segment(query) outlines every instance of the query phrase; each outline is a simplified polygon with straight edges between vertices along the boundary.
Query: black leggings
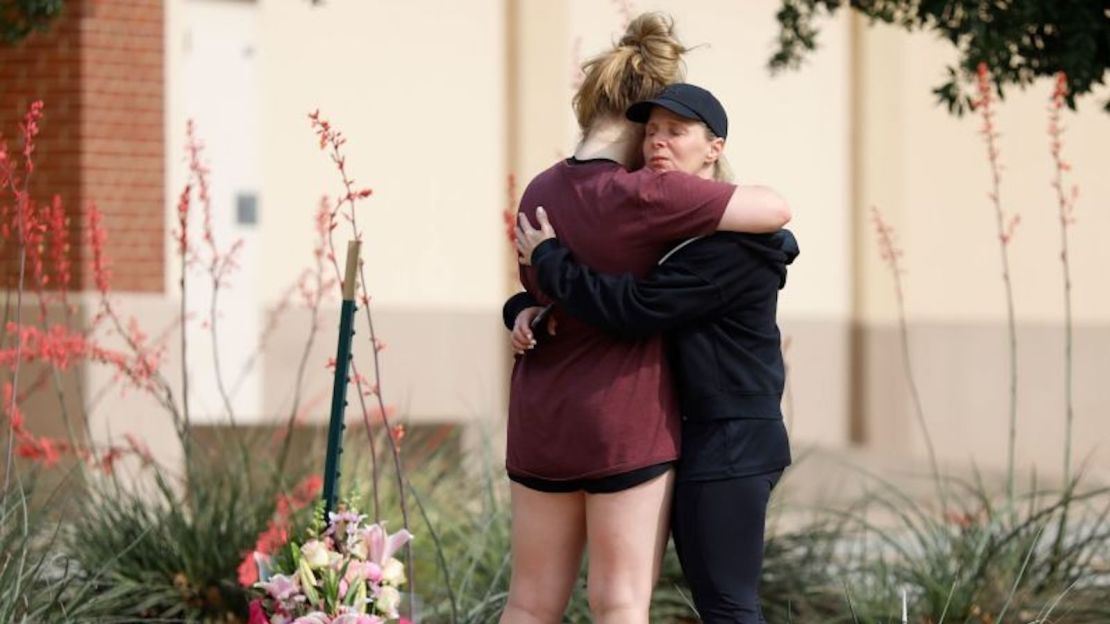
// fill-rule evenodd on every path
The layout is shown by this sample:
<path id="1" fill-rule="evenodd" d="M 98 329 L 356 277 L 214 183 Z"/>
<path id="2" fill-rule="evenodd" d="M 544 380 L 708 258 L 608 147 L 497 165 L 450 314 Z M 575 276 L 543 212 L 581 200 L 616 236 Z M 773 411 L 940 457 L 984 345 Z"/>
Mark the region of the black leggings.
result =
<path id="1" fill-rule="evenodd" d="M 680 481 L 675 484 L 672 529 L 677 553 L 700 617 L 707 624 L 764 624 L 758 594 L 758 586 L 763 560 L 765 517 L 770 493 L 782 474 L 782 470 L 753 476 L 710 481 Z"/>

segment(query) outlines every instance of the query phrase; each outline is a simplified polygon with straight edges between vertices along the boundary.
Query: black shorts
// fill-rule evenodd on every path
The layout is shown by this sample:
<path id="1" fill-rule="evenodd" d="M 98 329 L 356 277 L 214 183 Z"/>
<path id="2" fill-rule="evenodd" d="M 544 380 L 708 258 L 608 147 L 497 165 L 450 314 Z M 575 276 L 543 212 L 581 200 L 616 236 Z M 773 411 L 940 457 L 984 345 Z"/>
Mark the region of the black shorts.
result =
<path id="1" fill-rule="evenodd" d="M 568 493 L 582 491 L 591 494 L 603 494 L 614 493 L 626 490 L 651 480 L 663 474 L 673 467 L 674 462 L 665 462 L 622 473 L 596 478 L 565 480 L 552 480 L 516 475 L 509 473 L 509 479 L 527 488 L 547 493 Z"/>

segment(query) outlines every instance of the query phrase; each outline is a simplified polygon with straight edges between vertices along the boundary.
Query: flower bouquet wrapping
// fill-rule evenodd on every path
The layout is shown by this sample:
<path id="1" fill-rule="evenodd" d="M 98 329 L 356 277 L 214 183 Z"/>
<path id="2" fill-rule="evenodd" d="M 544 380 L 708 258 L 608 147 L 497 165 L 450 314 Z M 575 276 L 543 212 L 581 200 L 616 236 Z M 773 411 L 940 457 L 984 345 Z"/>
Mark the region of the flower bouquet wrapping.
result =
<path id="1" fill-rule="evenodd" d="M 260 579 L 254 586 L 262 595 L 251 603 L 249 624 L 383 624 L 398 620 L 402 586 L 406 583 L 405 565 L 394 556 L 413 536 L 405 529 L 389 535 L 382 524 L 368 524 L 366 516 L 349 507 L 337 513 L 329 513 L 325 523 L 321 506 L 317 511 L 306 541 L 301 544 L 291 541 L 286 549 L 272 557 L 255 553 Z"/>

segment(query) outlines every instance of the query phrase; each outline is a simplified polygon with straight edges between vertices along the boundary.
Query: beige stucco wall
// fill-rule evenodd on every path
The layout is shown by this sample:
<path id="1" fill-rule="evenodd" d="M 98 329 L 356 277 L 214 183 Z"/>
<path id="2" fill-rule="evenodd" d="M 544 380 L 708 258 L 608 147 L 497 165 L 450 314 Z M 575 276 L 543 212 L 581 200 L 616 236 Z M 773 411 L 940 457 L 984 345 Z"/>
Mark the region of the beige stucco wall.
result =
<path id="1" fill-rule="evenodd" d="M 438 2 L 374 3 L 334 0 L 323 6 L 283 2 L 230 3 L 177 0 L 167 3 L 166 222 L 175 226 L 178 197 L 188 176 L 184 156 L 185 120 L 195 119 L 211 170 L 214 215 L 222 245 L 243 238 L 242 264 L 221 296 L 219 351 L 226 385 L 232 385 L 245 361 L 255 353 L 271 312 L 285 291 L 312 262 L 314 212 L 322 195 L 338 195 L 341 182 L 327 154 L 320 151 L 306 114 L 318 109 L 347 136 L 348 172 L 375 195 L 359 206 L 367 277 L 381 337 L 389 344 L 383 355 L 385 399 L 412 421 L 485 419 L 503 413 L 506 359 L 496 316 L 505 290 L 505 247 L 501 224 L 506 182 L 505 7 L 501 2 L 442 3 Z M 232 402 L 239 422 L 256 423 L 284 417 L 289 411 L 296 368 L 309 334 L 309 320 L 298 299 L 268 339 L 266 350 Z M 189 399 L 197 422 L 222 422 L 223 409 L 215 381 L 208 315 L 210 290 L 201 271 L 188 279 Z M 118 296 L 118 307 L 153 333 L 176 326 L 180 311 L 179 265 L 173 231 L 168 231 L 165 297 Z M 95 427 L 101 439 L 154 426 L 158 410 L 140 394 L 109 392 L 98 403 Z M 308 399 L 330 392 L 331 378 L 324 365 L 335 350 L 335 303 L 324 305 L 302 393 Z M 258 192 L 258 225 L 244 228 L 234 223 L 234 194 L 242 189 Z M 180 399 L 182 361 L 177 330 L 167 334 L 166 373 Z M 173 458 L 179 452 L 168 430 L 161 427 L 151 441 L 157 453 Z M 355 352 L 364 373 L 371 371 L 368 337 L 361 319 Z M 90 388 L 111 382 L 112 372 L 94 367 L 87 372 Z M 305 418 L 322 419 L 327 402 L 315 401 Z M 349 235 L 341 226 L 335 239 L 342 250 Z M 191 227 L 201 227 L 196 206 Z"/>
<path id="2" fill-rule="evenodd" d="M 952 117 L 932 99 L 931 89 L 942 81 L 944 64 L 954 58 L 949 46 L 920 34 L 911 36 L 882 25 L 867 27 L 860 20 L 857 27 L 859 83 L 857 149 L 859 164 L 854 233 L 856 240 L 856 316 L 859 320 L 859 374 L 864 383 L 856 399 L 869 443 L 897 453 L 910 451 L 920 456 L 925 446 L 909 400 L 902 363 L 892 276 L 880 257 L 868 207 L 876 206 L 896 229 L 902 264 L 911 355 L 927 419 L 939 456 L 954 462 L 975 461 L 988 468 L 1005 466 L 1009 416 L 1009 355 L 1005 299 L 994 209 L 988 197 L 991 177 L 979 116 Z M 1065 415 L 1063 297 L 1057 201 L 1050 183 L 1054 172 L 1049 148 L 1047 108 L 1053 84 L 1044 79 L 1023 92 L 1012 88 L 998 105 L 996 126 L 1003 165 L 1001 196 L 1007 214 L 1020 214 L 1021 222 L 1009 247 L 1018 341 L 1018 409 L 1017 464 L 1027 473 L 1034 464 L 1044 476 L 1062 471 Z M 1078 112 L 1064 111 L 1065 157 L 1074 167 L 1064 182 L 1080 187 L 1076 226 L 1069 230 L 1073 289 L 1075 442 L 1074 458 L 1090 458 L 1096 470 L 1108 464 L 1104 445 L 1110 430 L 1103 417 L 1110 399 L 1100 381 L 1110 367 L 1110 301 L 1103 274 L 1110 263 L 1110 251 L 1102 241 L 1110 232 L 1110 182 L 1105 175 L 1106 146 L 1110 144 L 1110 117 L 1100 110 L 1101 97 L 1083 99 Z"/>
<path id="3" fill-rule="evenodd" d="M 994 209 L 987 195 L 992 185 L 986 147 L 978 132 L 983 124 L 977 113 L 957 119 L 936 103 L 930 91 L 942 81 L 944 64 L 955 59 L 949 45 L 922 34 L 912 36 L 883 25 L 859 28 L 861 86 L 859 147 L 861 183 L 856 233 L 863 253 L 860 316 L 868 320 L 891 320 L 894 314 L 885 267 L 880 261 L 866 208 L 877 206 L 896 228 L 904 254 L 907 306 L 917 320 L 999 322 L 1006 314 Z M 1047 107 L 1053 88 L 1047 78 L 1022 91 L 1009 88 L 1006 99 L 998 104 L 997 128 L 1003 168 L 1001 198 L 1007 214 L 1020 214 L 1021 220 L 1010 248 L 1016 314 L 1025 321 L 1058 322 L 1063 318 L 1060 236 L 1056 196 L 1050 185 L 1054 171 L 1049 148 Z M 1106 89 L 1100 96 L 1083 98 L 1078 112 L 1064 111 L 1065 157 L 1075 167 L 1066 180 L 1080 188 L 1076 227 L 1070 228 L 1075 319 L 1080 323 L 1110 322 L 1110 298 L 1100 285 L 1110 261 L 1110 248 L 1101 243 L 1110 232 L 1110 212 L 1101 208 L 1110 202 L 1110 179 L 1105 175 L 1110 116 L 1100 110 Z"/>
<path id="4" fill-rule="evenodd" d="M 360 184 L 373 188 L 374 196 L 360 206 L 359 219 L 367 237 L 364 253 L 372 293 L 381 305 L 405 305 L 469 309 L 486 308 L 502 294 L 500 211 L 503 207 L 506 166 L 504 6 L 493 0 L 452 4 L 433 1 L 370 3 L 353 0 L 333 0 L 324 7 L 280 1 L 260 2 L 260 133 L 264 187 L 263 254 L 280 262 L 264 278 L 264 298 L 275 299 L 298 269 L 310 261 L 312 216 L 322 194 L 336 195 L 342 188 L 336 171 L 310 129 L 307 114 L 317 109 L 347 136 L 348 171 Z"/>
<path id="5" fill-rule="evenodd" d="M 258 185 L 260 223 L 243 234 L 251 243 L 234 314 L 228 312 L 220 342 L 236 358 L 251 353 L 280 294 L 312 260 L 312 219 L 319 197 L 339 193 L 339 178 L 311 132 L 306 115 L 317 108 L 347 135 L 348 169 L 375 194 L 360 206 L 367 274 L 382 339 L 386 398 L 412 421 L 489 420 L 496 424 L 504 414 L 508 357 L 498 311 L 514 284 L 500 217 L 509 173 L 523 183 L 572 149 L 578 136 L 569 107 L 574 63 L 609 45 L 622 24 L 621 4 L 589 1 L 371 2 L 332 0 L 317 8 L 306 2 L 215 3 L 178 0 L 167 4 L 167 223 L 175 223 L 175 202 L 184 178 L 182 129 L 187 116 L 206 114 L 213 174 Z M 715 90 L 730 113 L 732 130 L 727 153 L 741 180 L 773 185 L 791 201 L 802 251 L 780 303 L 791 375 L 787 415 L 798 444 L 846 445 L 850 436 L 889 453 L 920 458 L 923 448 L 905 386 L 890 275 L 878 255 L 867 208 L 877 205 L 897 229 L 904 258 L 911 349 L 929 421 L 943 458 L 999 467 L 1004 459 L 1007 397 L 1005 319 L 985 154 L 975 118 L 954 119 L 934 104 L 929 90 L 940 79 L 948 48 L 935 41 L 840 17 L 823 25 L 820 50 L 798 71 L 771 78 L 764 68 L 776 30 L 773 0 L 636 3 L 636 10 L 662 9 L 674 14 L 682 40 L 698 46 L 688 57 L 689 79 Z M 1045 81 L 1025 93 L 1011 92 L 1000 108 L 1004 202 L 1024 219 L 1011 248 L 1021 351 L 1020 458 L 1025 465 L 1059 466 L 1062 431 L 1062 341 L 1058 239 L 1044 111 L 1050 87 Z M 1067 113 L 1066 151 L 1081 194 L 1072 241 L 1076 323 L 1077 457 L 1096 451 L 1110 433 L 1098 417 L 1110 402 L 1099 381 L 1110 367 L 1110 293 L 1099 282 L 1110 252 L 1100 241 L 1110 232 L 1110 182 L 1100 173 L 1110 139 L 1108 118 L 1089 100 L 1078 114 Z M 253 104 L 235 103 L 234 114 L 255 111 L 249 133 L 221 116 L 220 63 L 187 69 L 187 30 L 221 18 L 220 10 L 235 13 L 220 32 L 252 46 Z M 287 413 L 295 366 L 307 337 L 307 314 L 301 309 L 286 315 L 236 406 L 242 420 L 255 421 Z M 100 432 L 150 431 L 156 448 L 173 457 L 172 438 L 141 397 L 112 393 L 98 404 Z M 178 318 L 176 258 L 167 262 L 166 297 L 119 297 L 120 306 L 155 334 Z M 195 406 L 219 406 L 211 378 L 209 338 L 199 317 L 191 319 L 190 359 Z M 308 397 L 326 396 L 331 381 L 323 365 L 333 348 L 335 309 L 326 307 L 304 391 Z M 167 377 L 180 382 L 178 336 L 170 335 Z M 251 158 L 236 150 L 253 141 L 257 160 L 253 167 L 227 160 Z M 197 285 L 189 309 L 204 312 L 204 291 Z M 111 373 L 93 369 L 89 387 L 105 385 Z M 367 369 L 369 352 L 363 342 L 357 355 Z M 326 403 L 317 402 L 309 417 L 321 418 Z"/>
<path id="6" fill-rule="evenodd" d="M 359 185 L 373 188 L 373 196 L 359 205 L 357 218 L 364 233 L 363 256 L 368 287 L 387 348 L 383 355 L 385 398 L 413 421 L 489 418 L 502 414 L 505 357 L 495 332 L 505 278 L 501 211 L 505 205 L 507 165 L 505 6 L 497 1 L 374 3 L 346 0 L 313 7 L 307 3 L 260 2 L 260 142 L 262 179 L 260 243 L 269 267 L 261 276 L 261 305 L 272 305 L 311 259 L 313 214 L 322 195 L 336 196 L 342 189 L 338 173 L 311 130 L 306 114 L 317 109 L 347 136 L 347 168 Z M 288 383 L 285 353 L 304 342 L 304 316 L 294 315 L 275 337 L 276 350 L 266 358 L 266 383 L 273 387 Z M 367 332 L 361 320 L 355 350 L 363 370 L 371 368 Z M 312 360 L 318 376 L 334 341 L 324 338 Z M 345 222 L 335 232 L 341 246 L 350 235 Z M 335 321 L 327 315 L 322 324 L 330 337 Z M 265 399 L 268 413 L 278 393 Z"/>

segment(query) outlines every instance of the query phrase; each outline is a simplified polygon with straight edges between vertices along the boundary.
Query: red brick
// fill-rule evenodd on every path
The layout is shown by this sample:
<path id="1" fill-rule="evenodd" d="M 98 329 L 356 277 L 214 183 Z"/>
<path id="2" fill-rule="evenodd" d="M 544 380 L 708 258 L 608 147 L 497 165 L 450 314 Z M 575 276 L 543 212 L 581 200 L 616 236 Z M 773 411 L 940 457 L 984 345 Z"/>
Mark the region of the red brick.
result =
<path id="1" fill-rule="evenodd" d="M 158 0 L 70 0 L 63 14 L 48 31 L 35 33 L 17 45 L 0 48 L 0 133 L 15 150 L 20 142 L 18 125 L 31 101 L 42 98 L 47 105 L 35 157 L 37 170 L 31 181 L 32 194 L 41 201 L 59 193 L 68 210 L 73 247 L 75 283 L 87 285 L 91 278 L 84 270 L 85 213 L 89 200 L 96 201 L 104 213 L 109 236 L 108 253 L 112 260 L 114 290 L 159 291 L 164 288 L 163 268 L 166 239 L 165 199 L 164 4 Z M 11 280 L 10 244 L 0 250 L 0 283 Z"/>

